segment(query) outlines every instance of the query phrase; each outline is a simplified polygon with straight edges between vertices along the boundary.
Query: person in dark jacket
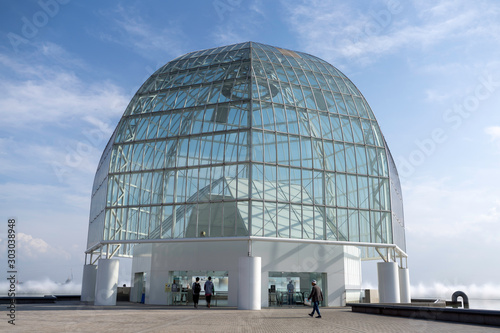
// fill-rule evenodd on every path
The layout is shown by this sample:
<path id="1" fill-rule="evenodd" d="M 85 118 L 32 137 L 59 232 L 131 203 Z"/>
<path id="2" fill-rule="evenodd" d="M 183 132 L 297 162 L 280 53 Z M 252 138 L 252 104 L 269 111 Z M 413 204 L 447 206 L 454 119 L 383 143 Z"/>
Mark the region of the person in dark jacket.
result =
<path id="1" fill-rule="evenodd" d="M 192 285 L 193 295 L 194 308 L 198 308 L 199 298 L 200 296 L 201 286 L 199 282 L 200 278 L 198 277 L 196 277 L 196 283 L 195 281 Z"/>
<path id="2" fill-rule="evenodd" d="M 206 281 L 204 285 L 205 296 L 207 304 L 207 307 L 210 308 L 211 298 L 214 292 L 214 286 L 210 276 L 208 277 L 208 281 Z"/>
<path id="3" fill-rule="evenodd" d="M 317 314 L 316 318 L 321 318 L 321 315 L 319 309 L 319 303 L 323 301 L 323 297 L 321 289 L 317 286 L 316 281 L 317 280 L 313 280 L 312 283 L 312 289 L 310 294 L 308 298 L 311 302 L 313 306 L 313 311 L 308 315 L 312 317 L 313 317 L 314 313 L 317 312 Z"/>

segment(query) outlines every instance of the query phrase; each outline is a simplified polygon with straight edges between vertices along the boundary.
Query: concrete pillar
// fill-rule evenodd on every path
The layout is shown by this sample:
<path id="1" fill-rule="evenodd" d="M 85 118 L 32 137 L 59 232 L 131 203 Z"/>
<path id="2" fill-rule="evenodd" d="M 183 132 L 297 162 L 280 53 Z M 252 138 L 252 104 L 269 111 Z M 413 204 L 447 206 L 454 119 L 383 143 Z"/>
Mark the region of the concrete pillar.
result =
<path id="1" fill-rule="evenodd" d="M 119 272 L 119 259 L 99 259 L 98 264 L 96 281 L 95 296 L 95 305 L 116 305 L 117 289 L 118 280 Z"/>
<path id="2" fill-rule="evenodd" d="M 400 299 L 401 303 L 411 303 L 410 281 L 409 274 L 409 269 L 407 268 L 399 268 L 399 277 L 400 295 Z"/>
<path id="3" fill-rule="evenodd" d="M 393 262 L 379 262 L 377 265 L 378 277 L 378 281 L 379 297 L 380 303 L 400 303 L 400 295 L 399 280 L 398 267 L 397 263 Z"/>
<path id="4" fill-rule="evenodd" d="M 239 260 L 238 272 L 239 277 L 238 290 L 238 309 L 243 310 L 261 310 L 261 257 L 240 257 Z"/>
<path id="5" fill-rule="evenodd" d="M 82 284 L 81 297 L 81 301 L 86 302 L 93 302 L 95 298 L 95 292 L 97 269 L 97 265 L 86 264 L 88 265 L 84 265 L 83 272 Z"/>

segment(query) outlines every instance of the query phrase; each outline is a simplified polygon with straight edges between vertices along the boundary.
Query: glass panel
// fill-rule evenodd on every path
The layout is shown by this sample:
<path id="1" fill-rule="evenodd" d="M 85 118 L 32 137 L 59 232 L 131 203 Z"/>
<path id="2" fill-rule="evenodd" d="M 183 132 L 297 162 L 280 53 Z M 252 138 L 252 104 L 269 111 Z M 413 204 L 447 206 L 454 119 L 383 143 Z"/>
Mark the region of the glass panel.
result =
<path id="1" fill-rule="evenodd" d="M 376 148 L 372 147 L 366 147 L 367 150 L 368 166 L 367 165 L 369 175 L 377 176 L 379 175 L 378 170 L 377 156 L 377 152 Z"/>
<path id="2" fill-rule="evenodd" d="M 252 235 L 255 236 L 263 236 L 263 218 L 264 214 L 263 203 L 261 202 L 252 201 L 251 204 L 252 204 L 251 211 L 252 213 L 251 217 L 252 229 Z"/>
<path id="3" fill-rule="evenodd" d="M 339 241 L 348 241 L 348 213 L 347 209 L 337 209 L 337 216 L 338 232 L 339 236 L 338 237 Z"/>
<path id="4" fill-rule="evenodd" d="M 312 168 L 313 164 L 312 159 L 313 158 L 311 148 L 311 139 L 306 137 L 302 137 L 301 140 L 301 153 L 302 167 L 311 168 Z"/>
<path id="5" fill-rule="evenodd" d="M 314 98 L 313 93 L 311 89 L 306 87 L 303 87 L 302 89 L 305 97 L 306 107 L 310 109 L 317 109 L 317 107 Z"/>
<path id="6" fill-rule="evenodd" d="M 151 200 L 152 174 L 148 172 L 149 173 L 146 173 L 142 174 L 142 181 L 140 189 L 141 194 L 140 197 L 140 204 L 142 205 L 146 205 L 150 204 Z"/>
<path id="7" fill-rule="evenodd" d="M 357 177 L 353 175 L 347 175 L 347 180 L 348 200 L 348 206 L 354 208 L 360 207 L 358 205 Z"/>
<path id="8" fill-rule="evenodd" d="M 359 233 L 359 231 L 358 210 L 349 210 L 349 241 L 359 242 L 360 238 Z"/>
<path id="9" fill-rule="evenodd" d="M 358 176 L 358 186 L 359 206 L 360 208 L 369 209 L 369 194 L 368 177 L 362 177 Z"/>
<path id="10" fill-rule="evenodd" d="M 338 172 L 344 172 L 346 171 L 345 152 L 345 148 L 343 143 L 340 143 L 334 142 L 335 154 L 335 170 Z"/>
<path id="11" fill-rule="evenodd" d="M 290 165 L 300 167 L 301 165 L 300 145 L 300 141 L 298 136 L 289 136 L 290 148 L 289 153 L 290 151 Z"/>
<path id="12" fill-rule="evenodd" d="M 334 95 L 338 110 L 339 113 L 346 115 L 348 114 L 346 108 L 344 101 L 341 94 L 335 93 L 334 94 Z"/>
<path id="13" fill-rule="evenodd" d="M 387 178 L 383 178 L 381 179 L 380 180 L 380 209 L 385 210 L 390 210 L 390 202 L 389 185 L 389 181 Z"/>
<path id="14" fill-rule="evenodd" d="M 338 115 L 334 115 L 330 114 L 330 118 L 332 129 L 333 136 L 334 140 L 341 141 L 343 141 L 342 128 L 340 121 L 340 119 Z"/>
<path id="15" fill-rule="evenodd" d="M 320 112 L 319 114 L 320 118 L 320 123 L 323 139 L 333 139 L 333 133 L 328 114 Z"/>
<path id="16" fill-rule="evenodd" d="M 275 131 L 274 112 L 272 106 L 272 104 L 263 102 L 262 106 L 263 128 L 265 129 Z"/>
<path id="17" fill-rule="evenodd" d="M 128 200 L 127 204 L 130 205 L 137 205 L 139 204 L 140 194 L 140 189 L 141 175 L 136 173 L 130 175 L 130 184 L 128 196 Z"/>
<path id="18" fill-rule="evenodd" d="M 341 117 L 342 127 L 343 135 L 344 137 L 344 141 L 349 142 L 354 142 L 353 135 L 349 119 L 348 117 Z"/>
<path id="19" fill-rule="evenodd" d="M 301 203 L 302 201 L 302 190 L 301 169 L 291 168 L 290 171 L 290 202 Z"/>
<path id="20" fill-rule="evenodd" d="M 290 202 L 290 183 L 289 185 L 290 178 L 289 169 L 286 167 L 278 167 L 277 178 L 278 187 L 277 198 L 278 201 L 286 202 Z"/>
<path id="21" fill-rule="evenodd" d="M 324 141 L 323 143 L 324 163 L 324 169 L 327 170 L 335 170 L 335 160 L 334 145 L 332 141 Z"/>
<path id="22" fill-rule="evenodd" d="M 295 105 L 298 107 L 305 107 L 305 102 L 304 97 L 300 88 L 300 86 L 296 86 L 292 85 L 292 88 L 295 100 Z"/>
<path id="23" fill-rule="evenodd" d="M 277 229 L 278 237 L 287 238 L 291 237 L 290 236 L 290 206 L 287 204 L 278 204 L 277 207 Z"/>
<path id="24" fill-rule="evenodd" d="M 266 163 L 276 163 L 277 154 L 276 149 L 276 137 L 274 133 L 265 133 L 264 154 L 264 159 Z"/>
<path id="25" fill-rule="evenodd" d="M 332 113 L 338 113 L 338 110 L 335 101 L 335 99 L 332 93 L 328 91 L 323 91 L 323 94 L 325 98 L 326 106 L 328 111 Z"/>
<path id="26" fill-rule="evenodd" d="M 333 173 L 325 172 L 325 186 L 324 184 L 325 190 L 325 204 L 327 205 L 334 206 L 336 205 L 335 194 L 335 173 Z"/>
<path id="27" fill-rule="evenodd" d="M 253 154 L 252 159 L 253 161 L 262 162 L 264 161 L 264 151 L 263 147 L 264 143 L 263 138 L 263 133 L 259 131 L 256 131 L 252 132 L 252 148 Z"/>
<path id="28" fill-rule="evenodd" d="M 273 202 L 265 202 L 264 205 L 265 214 L 264 217 L 264 236 L 267 237 L 277 237 L 277 229 L 276 225 L 277 215 L 277 203 Z"/>
<path id="29" fill-rule="evenodd" d="M 354 141 L 356 143 L 363 144 L 364 142 L 363 133 L 360 122 L 358 118 L 351 118 L 351 122 L 353 131 Z"/>
<path id="30" fill-rule="evenodd" d="M 363 103 L 360 97 L 354 97 L 354 99 L 357 109 L 359 113 L 360 117 L 368 118 L 368 115 Z"/>
<path id="31" fill-rule="evenodd" d="M 281 134 L 277 134 L 276 138 L 277 146 L 276 162 L 279 164 L 289 164 L 289 151 L 288 136 L 286 135 Z"/>
<path id="32" fill-rule="evenodd" d="M 373 145 L 375 145 L 375 141 L 374 136 L 372 130 L 370 121 L 363 119 L 361 119 L 362 129 L 365 141 L 366 141 L 366 144 Z"/>
<path id="33" fill-rule="evenodd" d="M 357 169 L 356 168 L 356 161 L 354 145 L 349 144 L 345 144 L 346 160 L 346 171 L 352 173 L 356 173 Z"/>
<path id="34" fill-rule="evenodd" d="M 253 106 L 252 121 L 252 126 L 255 128 L 262 128 L 262 123 L 263 123 L 262 119 L 262 115 L 260 106 L 258 102 L 254 102 Z"/>
<path id="35" fill-rule="evenodd" d="M 318 171 L 314 172 L 313 186 L 314 192 L 314 203 L 320 205 L 324 204 L 323 199 L 323 173 L 321 172 L 316 172 Z"/>
<path id="36" fill-rule="evenodd" d="M 326 238 L 329 240 L 337 240 L 337 227 L 336 222 L 337 224 L 336 213 L 336 209 L 334 208 L 326 207 L 326 226 L 327 224 L 326 233 Z"/>
<path id="37" fill-rule="evenodd" d="M 370 177 L 370 200 L 369 205 L 370 203 L 370 208 L 373 209 L 379 210 L 381 209 L 380 204 L 380 198 L 379 194 L 380 192 L 380 188 L 379 179 L 374 177 Z"/>
<path id="38" fill-rule="evenodd" d="M 344 95 L 344 98 L 346 102 L 349 115 L 356 117 L 358 117 L 358 115 L 352 96 L 348 95 Z"/>
<path id="39" fill-rule="evenodd" d="M 336 174 L 336 192 L 337 206 L 342 207 L 347 207 L 347 184 L 346 175 L 344 174 Z"/>
<path id="40" fill-rule="evenodd" d="M 225 149 L 225 156 L 224 160 L 226 163 L 233 162 L 237 162 L 237 157 L 239 148 L 238 141 L 239 143 L 238 137 L 238 133 L 236 132 L 234 133 L 227 133 L 226 135 L 225 146 L 224 151 Z"/>
<path id="41" fill-rule="evenodd" d="M 369 213 L 368 211 L 360 210 L 359 212 L 359 216 L 360 236 L 360 241 L 363 242 L 369 242 L 371 241 L 370 234 L 370 228 Z"/>
<path id="42" fill-rule="evenodd" d="M 302 203 L 313 204 L 313 197 L 314 193 L 313 184 L 313 172 L 309 170 L 302 170 Z"/>
<path id="43" fill-rule="evenodd" d="M 311 132 L 311 136 L 319 138 L 321 138 L 321 129 L 319 117 L 318 113 L 314 111 L 310 111 L 309 113 L 310 125 Z"/>
<path id="44" fill-rule="evenodd" d="M 286 133 L 287 131 L 285 110 L 283 106 L 275 105 L 274 106 L 274 112 L 276 119 L 276 129 L 277 131 Z"/>
<path id="45" fill-rule="evenodd" d="M 365 148 L 364 146 L 357 146 L 356 144 L 355 148 L 356 152 L 357 172 L 359 174 L 367 174 L 368 172 L 367 159 L 366 155 Z"/>
<path id="46" fill-rule="evenodd" d="M 296 111 L 292 108 L 288 107 L 286 109 L 286 114 L 288 122 L 288 132 L 291 134 L 299 134 L 298 120 Z"/>

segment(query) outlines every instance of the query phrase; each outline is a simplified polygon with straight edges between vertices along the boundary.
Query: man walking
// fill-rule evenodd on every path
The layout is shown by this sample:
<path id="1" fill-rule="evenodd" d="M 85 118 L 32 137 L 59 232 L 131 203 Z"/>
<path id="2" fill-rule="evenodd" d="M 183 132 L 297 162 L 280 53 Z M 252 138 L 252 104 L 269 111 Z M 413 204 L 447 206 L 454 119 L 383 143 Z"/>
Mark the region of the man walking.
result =
<path id="1" fill-rule="evenodd" d="M 210 309 L 210 304 L 212 295 L 214 292 L 214 286 L 211 280 L 211 278 L 209 275 L 208 279 L 209 280 L 205 282 L 204 287 L 205 295 L 208 309 L 209 307 Z"/>
<path id="2" fill-rule="evenodd" d="M 316 280 L 312 280 L 312 289 L 310 294 L 308 298 L 311 302 L 313 306 L 313 311 L 308 315 L 312 317 L 313 317 L 315 312 L 317 312 L 317 314 L 316 318 L 321 318 L 321 315 L 319 309 L 319 303 L 323 301 L 323 297 L 321 289 L 320 289 L 318 285 L 317 287 Z"/>
<path id="3" fill-rule="evenodd" d="M 201 286 L 199 282 L 200 278 L 198 277 L 196 277 L 196 281 L 193 283 L 192 287 L 193 293 L 193 297 L 194 307 L 197 308 L 198 308 L 199 297 L 200 295 L 201 290 Z"/>

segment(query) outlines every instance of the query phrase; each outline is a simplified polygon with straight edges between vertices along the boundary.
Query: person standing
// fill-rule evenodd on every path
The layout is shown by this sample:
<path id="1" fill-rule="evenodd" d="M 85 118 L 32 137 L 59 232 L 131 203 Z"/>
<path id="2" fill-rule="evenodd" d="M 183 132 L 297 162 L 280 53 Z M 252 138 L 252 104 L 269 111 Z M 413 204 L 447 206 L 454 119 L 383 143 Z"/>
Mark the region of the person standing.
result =
<path id="1" fill-rule="evenodd" d="M 289 284 L 287 285 L 288 297 L 288 305 L 293 305 L 294 303 L 294 286 L 293 281 L 290 280 Z"/>
<path id="2" fill-rule="evenodd" d="M 207 307 L 210 308 L 211 298 L 214 292 L 214 286 L 210 276 L 208 277 L 208 281 L 206 281 L 204 285 L 205 296 L 207 304 Z"/>
<path id="3" fill-rule="evenodd" d="M 316 280 L 312 280 L 312 289 L 310 294 L 308 298 L 311 302 L 313 306 L 313 311 L 308 315 L 312 317 L 313 317 L 314 313 L 317 312 L 317 314 L 316 318 L 321 318 L 321 315 L 319 309 L 319 303 L 323 301 L 323 297 L 321 289 L 320 289 L 318 285 L 317 287 Z"/>
<path id="4" fill-rule="evenodd" d="M 198 308 L 199 297 L 200 295 L 201 290 L 201 286 L 199 282 L 200 278 L 198 277 L 196 277 L 196 281 L 192 284 L 193 296 L 194 307 L 197 308 Z"/>

